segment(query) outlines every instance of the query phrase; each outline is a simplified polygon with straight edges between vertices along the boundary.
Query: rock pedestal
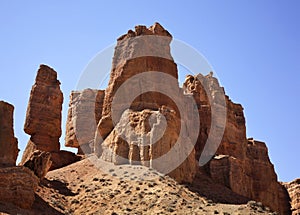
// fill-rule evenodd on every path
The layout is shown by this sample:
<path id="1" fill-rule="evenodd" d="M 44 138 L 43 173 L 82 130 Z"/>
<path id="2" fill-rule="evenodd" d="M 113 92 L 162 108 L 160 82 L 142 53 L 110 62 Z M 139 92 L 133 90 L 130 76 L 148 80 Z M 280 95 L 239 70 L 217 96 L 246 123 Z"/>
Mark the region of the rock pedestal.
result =
<path id="1" fill-rule="evenodd" d="M 51 68 L 45 65 L 40 65 L 34 84 L 32 87 L 29 100 L 24 127 L 24 131 L 31 136 L 26 147 L 20 164 L 23 165 L 29 160 L 36 150 L 47 152 L 51 154 L 52 165 L 50 169 L 56 169 L 74 162 L 80 159 L 74 153 L 65 151 L 60 151 L 60 146 L 59 139 L 61 135 L 61 115 L 63 99 L 63 95 L 60 89 L 60 83 L 57 78 L 57 73 Z"/>
<path id="2" fill-rule="evenodd" d="M 25 123 L 24 128 L 25 133 L 31 135 L 30 139 L 24 152 L 21 163 L 25 163 L 29 158 L 33 152 L 33 151 L 38 150 L 49 152 L 59 152 L 60 146 L 59 139 L 61 135 L 61 115 L 63 99 L 63 95 L 60 89 L 60 83 L 57 78 L 57 73 L 51 68 L 45 65 L 40 65 L 35 81 L 35 83 L 32 87 L 28 104 Z"/>

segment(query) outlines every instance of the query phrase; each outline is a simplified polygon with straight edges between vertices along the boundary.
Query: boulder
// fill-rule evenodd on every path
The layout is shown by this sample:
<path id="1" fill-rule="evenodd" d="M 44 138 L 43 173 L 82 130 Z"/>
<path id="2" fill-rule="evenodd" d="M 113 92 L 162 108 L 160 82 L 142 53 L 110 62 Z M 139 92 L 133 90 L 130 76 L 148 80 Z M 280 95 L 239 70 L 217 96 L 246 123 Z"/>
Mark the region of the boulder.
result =
<path id="1" fill-rule="evenodd" d="M 38 150 L 35 150 L 29 159 L 25 162 L 24 166 L 28 168 L 32 171 L 34 172 L 34 173 L 39 179 L 43 179 L 46 175 L 50 168 L 52 163 L 51 158 L 51 153 Z"/>
<path id="2" fill-rule="evenodd" d="M 13 124 L 13 115 L 14 107 L 10 104 L 6 102 L 2 101 L 0 101 L 0 167 L 4 167 L 15 166 L 19 150 L 18 147 L 18 142 L 14 135 Z"/>
<path id="3" fill-rule="evenodd" d="M 51 155 L 52 164 L 49 170 L 51 171 L 52 170 L 64 167 L 71 164 L 76 162 L 82 159 L 82 156 L 76 154 L 72 152 L 63 150 L 61 150 L 57 152 L 52 152 Z"/>

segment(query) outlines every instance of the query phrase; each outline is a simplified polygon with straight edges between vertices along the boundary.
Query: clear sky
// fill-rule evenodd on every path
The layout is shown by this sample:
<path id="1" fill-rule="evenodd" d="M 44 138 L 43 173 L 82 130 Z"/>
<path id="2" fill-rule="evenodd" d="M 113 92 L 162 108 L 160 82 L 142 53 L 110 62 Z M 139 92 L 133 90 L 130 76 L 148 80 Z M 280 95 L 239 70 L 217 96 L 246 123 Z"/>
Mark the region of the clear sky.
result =
<path id="1" fill-rule="evenodd" d="M 53 3 L 42 3 L 42 1 L 3 1 L 0 4 L 0 99 L 12 103 L 15 107 L 14 119 L 15 134 L 19 141 L 19 147 L 22 153 L 29 138 L 23 131 L 26 110 L 31 87 L 34 81 L 39 64 L 43 63 L 52 67 L 57 71 L 64 97 L 63 112 L 63 129 L 65 129 L 65 123 L 70 91 L 75 88 L 82 72 L 87 64 L 97 53 L 115 42 L 117 37 L 125 33 L 136 25 L 141 24 L 149 26 L 158 21 L 177 39 L 187 43 L 196 49 L 206 57 L 213 67 L 218 76 L 219 80 L 232 100 L 243 105 L 246 118 L 248 136 L 266 142 L 271 160 L 275 167 L 279 180 L 289 181 L 300 176 L 299 159 L 300 149 L 299 140 L 300 128 L 299 124 L 300 82 L 300 1 L 270 1 L 266 0 L 230 1 L 113 1 L 50 1 Z M 64 142 L 62 136 L 61 140 L 62 146 Z"/>

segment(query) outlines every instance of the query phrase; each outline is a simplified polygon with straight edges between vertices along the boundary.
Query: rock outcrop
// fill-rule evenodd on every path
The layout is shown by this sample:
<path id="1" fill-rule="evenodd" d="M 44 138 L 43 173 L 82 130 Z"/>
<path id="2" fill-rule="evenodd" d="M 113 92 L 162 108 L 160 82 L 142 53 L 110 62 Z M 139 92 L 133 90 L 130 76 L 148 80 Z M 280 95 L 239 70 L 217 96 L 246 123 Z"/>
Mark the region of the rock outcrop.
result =
<path id="1" fill-rule="evenodd" d="M 18 147 L 18 142 L 14 135 L 13 124 L 13 115 L 14 107 L 10 104 L 6 102 L 2 101 L 0 101 L 0 167 L 4 167 L 15 166 L 19 150 Z"/>
<path id="2" fill-rule="evenodd" d="M 273 165 L 270 161 L 268 155 L 268 151 L 265 143 L 246 138 L 246 132 L 245 119 L 242 105 L 233 103 L 226 95 L 226 107 L 227 111 L 225 128 L 223 137 L 214 157 L 209 163 L 207 167 L 208 174 L 218 183 L 222 184 L 229 188 L 236 193 L 254 200 L 259 201 L 273 210 L 278 211 L 283 214 L 289 214 L 289 209 L 288 196 L 284 188 L 278 183 L 276 174 Z M 211 103 L 208 96 L 217 99 L 210 99 L 214 102 L 219 102 L 218 95 L 225 90 L 220 87 L 217 80 L 210 74 L 206 76 L 199 75 L 197 76 L 188 76 L 184 84 L 184 89 L 186 93 L 192 93 L 197 103 L 200 117 L 200 131 L 196 145 L 196 157 L 198 160 L 207 141 L 212 122 L 211 115 Z M 210 95 L 207 94 L 209 88 L 213 88 Z"/>
<path id="3" fill-rule="evenodd" d="M 292 215 L 299 215 L 300 213 L 300 179 L 295 179 L 294 181 L 287 183 L 283 183 L 283 184 L 287 190 L 289 194 L 290 198 L 291 204 Z"/>
<path id="4" fill-rule="evenodd" d="M 72 152 L 60 151 L 60 146 L 59 139 L 61 135 L 61 115 L 63 99 L 63 95 L 60 89 L 60 83 L 57 77 L 57 73 L 51 68 L 45 65 L 40 65 L 35 81 L 35 83 L 32 87 L 29 100 L 24 128 L 24 131 L 31 136 L 26 147 L 20 164 L 23 165 L 29 160 L 36 150 L 47 152 L 50 152 L 52 164 L 51 169 L 59 168 L 79 160 L 79 157 Z"/>
<path id="5" fill-rule="evenodd" d="M 101 118 L 102 114 L 102 109 L 105 92 L 104 90 L 98 90 L 86 89 L 82 91 L 72 91 L 70 97 L 68 116 L 66 126 L 65 146 L 70 147 L 78 148 L 78 154 L 88 154 L 93 152 L 94 146 L 94 140 L 96 128 L 98 123 Z"/>
<path id="6" fill-rule="evenodd" d="M 28 161 L 23 165 L 28 168 L 32 171 L 33 171 L 36 176 L 40 179 L 43 179 L 47 173 L 50 168 L 52 163 L 51 158 L 51 154 L 48 152 L 36 150 L 32 155 Z"/>
<path id="7" fill-rule="evenodd" d="M 0 190 L 1 188 L 0 197 L 0 201 L 3 202 L 12 203 L 19 207 L 29 209 L 32 205 L 35 199 L 35 191 L 38 185 L 38 178 L 34 175 L 32 171 L 25 167 L 19 166 L 17 167 L 12 167 L 0 168 Z"/>

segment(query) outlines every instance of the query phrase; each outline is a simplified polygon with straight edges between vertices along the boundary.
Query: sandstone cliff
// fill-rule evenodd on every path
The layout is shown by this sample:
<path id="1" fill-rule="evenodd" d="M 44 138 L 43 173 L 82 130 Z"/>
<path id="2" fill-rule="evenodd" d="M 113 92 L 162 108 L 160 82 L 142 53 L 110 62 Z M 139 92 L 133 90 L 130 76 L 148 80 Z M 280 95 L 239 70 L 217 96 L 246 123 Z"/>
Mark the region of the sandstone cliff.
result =
<path id="1" fill-rule="evenodd" d="M 200 159 L 200 165 L 205 164 L 208 159 L 213 158 L 209 163 L 202 167 L 213 180 L 229 188 L 236 193 L 254 200 L 259 201 L 268 206 L 273 210 L 278 211 L 283 214 L 288 214 L 290 210 L 287 193 L 283 186 L 278 183 L 274 168 L 268 157 L 268 152 L 265 144 L 246 137 L 245 119 L 242 106 L 231 101 L 212 73 L 206 76 L 200 75 L 187 77 L 182 90 L 178 86 L 176 65 L 171 56 L 169 46 L 172 36 L 163 29 L 158 23 L 148 29 L 144 26 L 137 26 L 134 31 L 130 31 L 119 38 L 115 51 L 109 84 L 105 92 L 102 114 L 96 133 L 95 142 L 95 152 L 104 159 L 118 164 L 131 163 L 151 164 L 151 157 L 160 156 L 172 148 L 174 140 L 169 141 L 170 137 L 175 139 L 179 136 L 178 128 L 171 129 L 170 134 L 166 133 L 167 138 L 158 143 L 160 151 L 153 151 L 154 146 L 146 147 L 138 143 L 138 137 L 141 139 L 142 134 L 150 134 L 145 125 L 145 110 L 149 109 L 152 114 L 164 106 L 173 111 L 180 120 L 185 121 L 189 118 L 183 117 L 176 102 L 172 101 L 173 97 L 187 104 L 192 101 L 187 99 L 190 95 L 195 101 L 200 118 L 198 122 L 198 127 L 194 127 L 194 134 L 199 127 L 199 132 L 195 146 L 187 158 L 191 166 L 182 168 L 178 167 L 175 174 L 170 173 L 176 180 L 181 181 L 192 182 L 198 168 L 190 167 Z M 148 87 L 147 83 L 142 79 L 130 82 L 140 94 L 137 98 L 132 100 L 128 106 L 126 99 L 131 98 L 135 91 L 133 87 L 123 88 L 127 81 L 148 71 L 158 71 L 173 77 L 176 81 L 167 83 L 163 78 L 152 80 L 152 84 L 159 86 L 162 81 L 171 88 L 175 96 L 167 97 L 156 91 L 152 92 L 146 92 L 142 90 Z M 122 98 L 114 107 L 114 101 L 119 96 L 118 91 L 122 91 Z M 157 42 L 147 37 L 155 35 L 160 38 Z M 162 29 L 157 32 L 166 32 L 162 35 L 152 30 L 156 28 Z M 177 122 L 175 117 L 171 122 Z M 187 176 L 181 179 L 180 175 Z M 159 170 L 159 166 L 153 167 Z M 134 124 L 143 125 L 139 127 Z M 133 133 L 139 136 L 134 137 Z M 134 129 L 129 129 L 130 125 Z"/>
<path id="2" fill-rule="evenodd" d="M 268 151 L 265 143 L 246 138 L 246 132 L 245 119 L 242 105 L 233 103 L 226 95 L 226 123 L 223 137 L 215 155 L 206 167 L 209 175 L 216 182 L 224 185 L 236 193 L 254 200 L 259 201 L 268 206 L 273 210 L 281 212 L 283 214 L 289 214 L 290 208 L 287 192 L 277 180 L 277 176 L 274 169 L 273 165 L 270 161 L 268 155 Z M 185 93 L 192 93 L 197 103 L 200 117 L 200 132 L 196 146 L 196 158 L 199 159 L 208 138 L 212 123 L 211 116 L 211 108 L 212 104 L 209 99 L 210 96 L 212 97 L 225 90 L 219 86 L 218 82 L 211 74 L 206 76 L 199 75 L 195 76 L 188 76 L 184 84 Z M 213 86 L 212 95 L 207 94 L 205 87 Z"/>

